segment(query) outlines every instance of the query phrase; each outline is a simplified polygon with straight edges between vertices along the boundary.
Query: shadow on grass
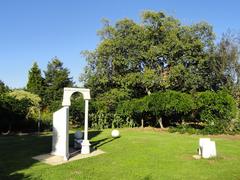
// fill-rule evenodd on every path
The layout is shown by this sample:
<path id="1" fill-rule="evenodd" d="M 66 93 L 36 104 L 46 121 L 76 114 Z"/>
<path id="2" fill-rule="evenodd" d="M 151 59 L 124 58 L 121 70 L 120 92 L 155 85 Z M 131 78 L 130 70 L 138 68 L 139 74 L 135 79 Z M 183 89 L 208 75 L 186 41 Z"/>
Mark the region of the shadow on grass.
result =
<path id="1" fill-rule="evenodd" d="M 51 141 L 52 139 L 50 135 L 48 136 L 27 135 L 21 136 L 13 135 L 15 136 L 0 136 L 0 179 L 6 180 L 9 179 L 31 179 L 31 177 L 22 173 L 18 172 L 18 171 L 29 168 L 30 167 L 34 164 L 38 162 L 38 161 L 32 159 L 32 157 L 41 154 L 45 153 L 50 152 L 51 148 Z"/>
<path id="2" fill-rule="evenodd" d="M 104 138 L 100 140 L 95 141 L 91 141 L 91 145 L 93 149 L 96 149 L 102 146 L 115 140 L 119 138 L 121 137 L 119 137 L 117 138 Z"/>
<path id="3" fill-rule="evenodd" d="M 32 179 L 32 177 L 23 173 L 19 171 L 29 168 L 39 161 L 32 159 L 32 157 L 42 154 L 50 153 L 52 146 L 52 135 L 50 134 L 48 135 L 43 135 L 39 136 L 35 135 L 22 135 L 0 136 L 0 180 L 4 180 L 13 179 L 17 180 L 22 179 Z M 93 138 L 100 134 L 102 131 L 89 131 L 89 139 Z M 73 144 L 74 134 L 69 134 L 69 138 L 70 146 Z"/>

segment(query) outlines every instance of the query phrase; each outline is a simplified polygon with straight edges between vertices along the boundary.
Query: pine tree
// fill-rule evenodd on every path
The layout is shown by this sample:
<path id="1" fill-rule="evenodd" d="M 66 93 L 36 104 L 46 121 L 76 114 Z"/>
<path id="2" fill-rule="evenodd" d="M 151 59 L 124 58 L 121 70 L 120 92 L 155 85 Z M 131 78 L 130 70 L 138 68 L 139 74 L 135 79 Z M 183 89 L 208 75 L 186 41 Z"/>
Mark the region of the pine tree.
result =
<path id="1" fill-rule="evenodd" d="M 27 91 L 28 91 L 35 94 L 40 95 L 38 96 L 42 98 L 44 94 L 44 80 L 42 76 L 41 75 L 41 71 L 38 66 L 36 62 L 35 61 L 32 67 L 29 72 L 28 76 Z"/>
<path id="2" fill-rule="evenodd" d="M 54 57 L 51 62 L 48 63 L 47 69 L 45 72 L 44 70 L 45 78 L 46 89 L 45 94 L 45 99 L 50 106 L 50 104 L 52 105 L 58 103 L 62 99 L 63 93 L 63 88 L 66 87 L 72 87 L 74 83 L 73 82 L 71 77 L 69 77 L 70 72 L 69 71 L 68 69 L 63 67 L 63 63 L 56 57 Z"/>

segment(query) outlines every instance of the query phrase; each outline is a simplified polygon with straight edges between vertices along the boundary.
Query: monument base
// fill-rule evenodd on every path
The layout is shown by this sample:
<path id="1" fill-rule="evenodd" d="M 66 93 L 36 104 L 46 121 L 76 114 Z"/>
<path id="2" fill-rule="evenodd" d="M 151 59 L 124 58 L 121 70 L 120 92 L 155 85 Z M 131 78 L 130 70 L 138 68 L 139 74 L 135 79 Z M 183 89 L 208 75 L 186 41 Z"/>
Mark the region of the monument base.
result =
<path id="1" fill-rule="evenodd" d="M 82 145 L 81 154 L 89 154 L 90 152 L 90 145 L 91 145 L 88 140 L 83 140 L 82 144 L 80 145 Z"/>

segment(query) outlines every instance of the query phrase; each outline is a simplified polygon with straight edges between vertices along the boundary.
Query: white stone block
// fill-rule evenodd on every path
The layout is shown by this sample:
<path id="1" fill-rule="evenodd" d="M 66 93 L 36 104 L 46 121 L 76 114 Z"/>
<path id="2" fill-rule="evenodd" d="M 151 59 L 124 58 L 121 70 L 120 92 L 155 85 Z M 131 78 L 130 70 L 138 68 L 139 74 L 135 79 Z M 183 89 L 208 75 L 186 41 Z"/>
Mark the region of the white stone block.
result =
<path id="1" fill-rule="evenodd" d="M 199 141 L 199 155 L 202 155 L 202 151 L 204 144 L 210 141 L 210 138 L 200 138 Z"/>
<path id="2" fill-rule="evenodd" d="M 62 107 L 61 109 L 53 113 L 53 127 L 52 146 L 52 154 L 55 155 L 61 156 L 66 160 L 68 159 L 69 155 L 69 142 L 68 127 L 69 109 L 68 107 Z"/>
<path id="3" fill-rule="evenodd" d="M 83 140 L 82 144 L 80 145 L 82 145 L 81 154 L 89 154 L 90 152 L 90 145 L 91 145 L 88 140 Z"/>
<path id="4" fill-rule="evenodd" d="M 216 152 L 216 146 L 215 141 L 211 141 L 210 138 L 200 138 L 199 143 L 200 150 L 199 152 L 199 156 L 200 154 L 203 158 L 207 158 L 216 157 L 217 153 Z"/>

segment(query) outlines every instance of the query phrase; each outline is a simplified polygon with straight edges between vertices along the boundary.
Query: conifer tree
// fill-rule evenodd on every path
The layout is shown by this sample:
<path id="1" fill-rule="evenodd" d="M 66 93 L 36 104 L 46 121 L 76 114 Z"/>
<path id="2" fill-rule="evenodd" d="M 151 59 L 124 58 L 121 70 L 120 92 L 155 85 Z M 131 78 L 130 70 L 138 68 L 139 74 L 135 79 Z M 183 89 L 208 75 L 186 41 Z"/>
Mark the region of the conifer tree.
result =
<path id="1" fill-rule="evenodd" d="M 73 82 L 71 77 L 69 77 L 70 72 L 69 71 L 68 69 L 63 67 L 63 63 L 56 57 L 54 57 L 51 62 L 48 63 L 46 72 L 45 70 L 44 72 L 45 76 L 46 91 L 45 92 L 45 99 L 47 103 L 52 105 L 58 103 L 59 105 L 59 101 L 62 99 L 63 93 L 63 88 L 66 87 L 72 87 L 74 83 Z"/>
<path id="2" fill-rule="evenodd" d="M 44 80 L 42 76 L 41 75 L 41 70 L 39 68 L 37 63 L 35 61 L 32 67 L 29 71 L 28 77 L 27 90 L 28 91 L 35 94 L 40 95 L 38 96 L 42 98 L 44 93 Z"/>

